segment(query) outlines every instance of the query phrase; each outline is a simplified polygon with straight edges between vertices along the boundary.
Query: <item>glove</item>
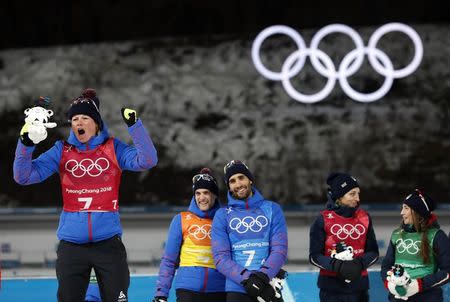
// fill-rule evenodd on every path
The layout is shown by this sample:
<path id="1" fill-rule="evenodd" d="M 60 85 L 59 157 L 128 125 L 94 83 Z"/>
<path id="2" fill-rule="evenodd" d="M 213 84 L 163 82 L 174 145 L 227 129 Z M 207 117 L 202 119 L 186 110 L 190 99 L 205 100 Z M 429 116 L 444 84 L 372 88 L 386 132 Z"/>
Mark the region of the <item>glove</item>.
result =
<path id="1" fill-rule="evenodd" d="M 28 127 L 29 129 L 29 124 L 25 123 L 22 128 L 20 132 L 20 139 L 22 143 L 26 146 L 30 147 L 35 146 L 35 143 L 29 138 Z"/>
<path id="2" fill-rule="evenodd" d="M 273 288 L 275 292 L 275 301 L 282 301 L 282 291 L 285 280 L 287 276 L 287 272 L 285 270 L 281 269 L 280 270 L 275 277 L 271 279 L 269 283 Z"/>
<path id="3" fill-rule="evenodd" d="M 272 286 L 270 285 L 268 276 L 261 272 L 253 272 L 249 277 L 249 278 L 241 282 L 249 296 L 256 299 L 259 302 L 275 302 L 275 292 Z"/>
<path id="4" fill-rule="evenodd" d="M 135 110 L 123 107 L 121 110 L 122 117 L 124 121 L 128 126 L 129 127 L 133 126 L 137 121 L 137 114 Z"/>
<path id="5" fill-rule="evenodd" d="M 334 258 L 341 260 L 347 260 L 345 261 L 353 260 L 354 255 L 352 246 L 347 246 L 344 242 L 340 242 L 336 245 L 335 249 L 333 249 L 331 253 L 331 257 Z"/>
<path id="6" fill-rule="evenodd" d="M 336 272 L 337 272 L 339 278 L 340 278 L 346 281 L 345 282 L 349 283 L 353 281 L 359 280 L 361 277 L 361 272 L 363 268 L 362 262 L 357 258 L 354 259 L 350 261 L 345 261 L 337 259 L 332 259 L 332 270 Z"/>
<path id="7" fill-rule="evenodd" d="M 167 302 L 167 297 L 161 296 L 155 296 L 151 302 Z"/>
<path id="8" fill-rule="evenodd" d="M 420 292 L 421 290 L 422 284 L 422 280 L 420 279 L 411 279 L 411 281 L 406 287 L 406 297 L 410 297 Z"/>

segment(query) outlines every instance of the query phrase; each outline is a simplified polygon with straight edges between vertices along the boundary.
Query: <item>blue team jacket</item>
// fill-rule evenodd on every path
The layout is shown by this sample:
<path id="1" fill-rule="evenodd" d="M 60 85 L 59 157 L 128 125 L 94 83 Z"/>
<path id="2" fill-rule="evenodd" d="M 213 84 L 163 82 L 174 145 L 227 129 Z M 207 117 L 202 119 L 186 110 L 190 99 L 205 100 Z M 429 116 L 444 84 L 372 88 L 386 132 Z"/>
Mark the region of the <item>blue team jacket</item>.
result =
<path id="1" fill-rule="evenodd" d="M 253 195 L 246 200 L 238 200 L 233 198 L 230 192 L 228 192 L 228 207 L 219 209 L 214 218 L 212 230 L 212 250 L 217 269 L 226 276 L 226 291 L 246 293 L 241 283 L 242 281 L 248 278 L 252 271 L 259 271 L 265 273 L 271 279 L 276 275 L 284 263 L 287 257 L 288 243 L 286 222 L 281 207 L 277 203 L 266 200 L 256 188 L 252 187 Z M 268 248 L 264 249 L 259 247 L 268 243 Z M 253 263 L 256 258 L 258 263 Z"/>
<path id="2" fill-rule="evenodd" d="M 80 244 L 101 241 L 123 233 L 118 212 L 70 212 L 62 211 L 57 232 L 58 239 Z M 26 185 L 38 183 L 43 181 L 52 175 L 59 172 L 59 166 L 62 155 L 64 141 L 57 141 L 54 146 L 35 159 L 31 159 L 35 147 L 30 147 L 23 145 L 19 139 L 16 150 L 13 168 L 14 176 L 15 181 L 22 185 Z M 122 170 L 139 171 L 143 171 L 154 167 L 157 163 L 157 153 L 152 141 L 147 131 L 139 119 L 134 125 L 128 128 L 128 130 L 133 140 L 134 146 L 126 144 L 117 139 L 114 139 L 114 147 L 117 160 Z M 102 131 L 84 144 L 78 141 L 71 129 L 67 142 L 80 150 L 91 150 L 97 148 L 109 138 L 107 127 L 104 122 Z"/>

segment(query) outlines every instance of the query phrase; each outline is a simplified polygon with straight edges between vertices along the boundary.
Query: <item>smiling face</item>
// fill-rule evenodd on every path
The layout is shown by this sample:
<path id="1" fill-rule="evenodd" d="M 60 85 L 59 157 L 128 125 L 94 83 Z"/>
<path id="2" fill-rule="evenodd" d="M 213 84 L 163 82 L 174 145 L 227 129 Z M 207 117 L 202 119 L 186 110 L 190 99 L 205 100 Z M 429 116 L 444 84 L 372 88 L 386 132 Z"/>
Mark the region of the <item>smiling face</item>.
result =
<path id="1" fill-rule="evenodd" d="M 236 199 L 244 200 L 252 196 L 252 192 L 251 187 L 252 182 L 250 180 L 247 176 L 241 173 L 239 173 L 232 175 L 229 179 L 229 189 L 232 194 L 232 196 Z"/>
<path id="2" fill-rule="evenodd" d="M 216 195 L 206 189 L 197 189 L 195 192 L 195 197 L 196 203 L 199 209 L 204 212 L 209 210 L 213 207 L 215 203 Z"/>
<path id="3" fill-rule="evenodd" d="M 402 208 L 401 213 L 400 213 L 402 217 L 403 223 L 408 225 L 409 224 L 413 224 L 414 222 L 413 215 L 413 211 L 408 205 L 404 204 L 403 204 Z"/>
<path id="4" fill-rule="evenodd" d="M 81 114 L 77 114 L 79 115 L 74 115 L 71 120 L 71 128 L 74 133 L 76 137 L 81 143 L 85 143 L 87 142 L 94 136 L 98 133 L 99 128 L 97 124 L 95 122 L 90 116 Z"/>
<path id="5" fill-rule="evenodd" d="M 358 187 L 356 187 L 354 188 L 346 193 L 346 194 L 337 200 L 338 204 L 339 204 L 342 206 L 350 207 L 354 208 L 358 206 L 360 202 L 360 188 Z"/>

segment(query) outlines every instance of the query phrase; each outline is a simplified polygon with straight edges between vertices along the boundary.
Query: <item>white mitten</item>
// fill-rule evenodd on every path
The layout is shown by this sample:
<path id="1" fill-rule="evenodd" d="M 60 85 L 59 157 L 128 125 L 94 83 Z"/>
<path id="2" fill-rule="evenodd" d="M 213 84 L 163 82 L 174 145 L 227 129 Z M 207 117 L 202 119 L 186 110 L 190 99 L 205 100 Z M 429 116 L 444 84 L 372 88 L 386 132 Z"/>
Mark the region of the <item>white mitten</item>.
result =
<path id="1" fill-rule="evenodd" d="M 406 291 L 407 289 L 406 296 L 406 297 L 410 297 L 416 294 L 420 291 L 420 288 L 418 279 L 411 279 L 410 283 L 406 286 Z"/>

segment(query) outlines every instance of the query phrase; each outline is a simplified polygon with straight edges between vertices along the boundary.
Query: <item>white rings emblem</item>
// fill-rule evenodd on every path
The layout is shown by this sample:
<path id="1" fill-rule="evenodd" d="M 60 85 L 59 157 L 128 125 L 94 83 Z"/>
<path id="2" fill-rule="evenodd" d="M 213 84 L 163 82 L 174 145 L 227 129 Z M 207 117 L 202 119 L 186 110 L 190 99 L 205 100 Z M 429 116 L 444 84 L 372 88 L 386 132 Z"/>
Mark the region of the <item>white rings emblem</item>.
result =
<path id="1" fill-rule="evenodd" d="M 200 226 L 195 224 L 194 224 L 190 226 L 188 230 L 189 235 L 192 235 L 195 239 L 200 240 L 202 240 L 206 238 L 207 236 L 210 240 L 211 238 L 211 225 L 209 224 L 205 224 Z"/>
<path id="2" fill-rule="evenodd" d="M 406 251 L 408 254 L 413 255 L 417 254 L 419 251 L 419 247 L 421 243 L 421 241 L 414 241 L 411 239 L 407 239 L 403 240 L 402 238 L 399 238 L 395 243 L 397 251 L 402 254 L 403 253 Z"/>
<path id="3" fill-rule="evenodd" d="M 378 28 L 369 39 L 368 46 L 364 46 L 363 38 L 351 27 L 341 24 L 331 24 L 320 29 L 312 38 L 310 47 L 307 48 L 303 37 L 295 30 L 287 26 L 279 25 L 268 27 L 258 34 L 252 46 L 252 60 L 258 72 L 268 79 L 281 82 L 288 95 L 299 102 L 308 103 L 320 102 L 330 94 L 338 79 L 342 89 L 347 96 L 356 101 L 363 102 L 370 102 L 378 100 L 388 93 L 395 78 L 406 77 L 415 71 L 419 66 L 423 56 L 423 47 L 421 39 L 415 30 L 403 23 L 388 23 Z M 415 50 L 414 56 L 409 65 L 395 71 L 391 60 L 384 52 L 377 48 L 377 44 L 383 35 L 396 31 L 404 33 L 412 40 Z M 274 34 L 284 34 L 293 39 L 298 49 L 289 55 L 282 65 L 281 72 L 272 71 L 266 68 L 262 62 L 260 54 L 261 46 L 265 39 Z M 347 79 L 357 72 L 363 63 L 366 54 L 369 62 L 375 71 L 386 78 L 378 90 L 370 93 L 361 93 L 352 88 Z M 290 79 L 297 75 L 302 69 L 308 56 L 315 70 L 321 75 L 328 79 L 322 90 L 314 94 L 304 94 L 295 89 L 292 85 Z M 355 48 L 344 56 L 337 70 L 329 55 L 318 48 L 322 39 L 332 33 L 341 33 L 349 36 L 355 44 Z"/>
<path id="4" fill-rule="evenodd" d="M 260 215 L 256 217 L 255 218 L 251 216 L 246 216 L 241 219 L 237 217 L 234 218 L 230 220 L 229 225 L 231 229 L 236 231 L 241 234 L 248 232 L 249 230 L 256 233 L 256 232 L 260 232 L 264 227 L 268 225 L 268 220 L 265 216 L 261 215 Z"/>
<path id="5" fill-rule="evenodd" d="M 342 225 L 338 224 L 334 224 L 331 228 L 330 230 L 333 235 L 337 236 L 338 239 L 343 240 L 344 240 L 350 237 L 351 239 L 356 240 L 360 238 L 365 232 L 365 227 L 361 224 L 351 225 L 353 224 L 346 224 Z"/>
<path id="6" fill-rule="evenodd" d="M 95 162 L 91 159 L 87 158 L 83 159 L 79 162 L 77 160 L 73 159 L 68 160 L 65 165 L 65 169 L 75 177 L 79 178 L 84 176 L 86 173 L 92 177 L 96 177 L 100 175 L 109 168 L 110 164 L 108 160 L 103 157 L 101 157 L 97 159 L 96 158 Z"/>

